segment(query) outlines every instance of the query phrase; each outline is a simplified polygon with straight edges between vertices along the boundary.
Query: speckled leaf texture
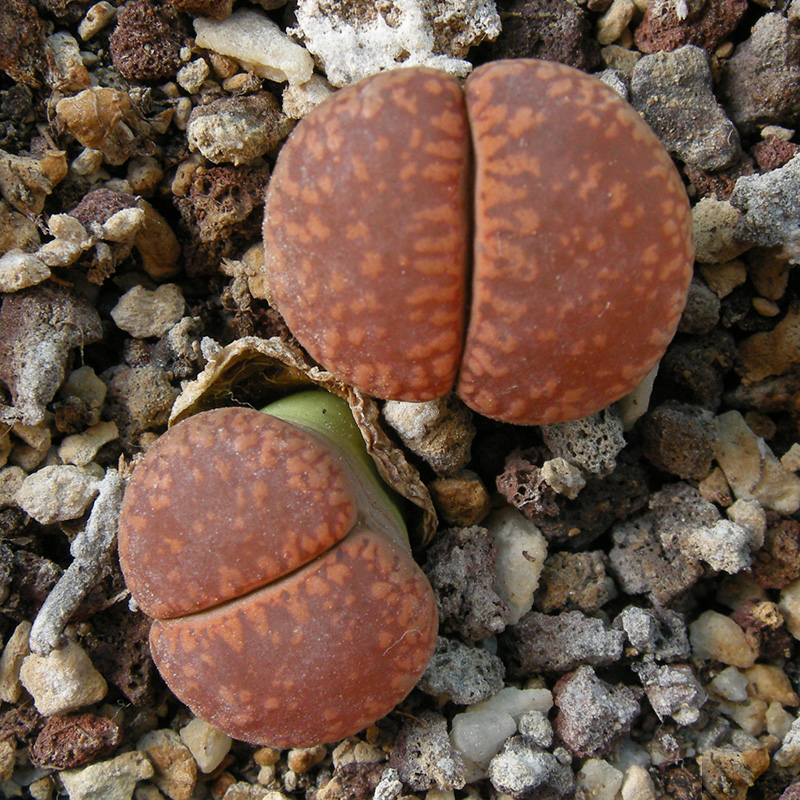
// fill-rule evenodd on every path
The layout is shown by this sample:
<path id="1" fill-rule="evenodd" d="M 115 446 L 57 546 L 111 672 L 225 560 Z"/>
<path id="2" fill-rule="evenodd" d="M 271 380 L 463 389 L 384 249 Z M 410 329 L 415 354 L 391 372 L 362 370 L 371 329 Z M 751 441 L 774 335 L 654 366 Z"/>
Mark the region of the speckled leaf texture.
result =
<path id="1" fill-rule="evenodd" d="M 669 156 L 639 115 L 610 88 L 580 71 L 551 62 L 522 60 L 493 63 L 477 69 L 467 81 L 466 94 L 475 152 L 475 216 L 472 303 L 466 345 L 456 391 L 469 406 L 483 415 L 521 424 L 541 424 L 585 417 L 612 403 L 634 388 L 658 361 L 675 332 L 685 301 L 693 263 L 690 208 L 683 185 Z"/>
<path id="2" fill-rule="evenodd" d="M 120 558 L 127 584 L 143 612 L 161 619 L 189 614 L 234 598 L 293 570 L 329 549 L 352 529 L 357 517 L 355 490 L 342 469 L 323 444 L 299 428 L 254 410 L 228 407 L 198 414 L 172 429 L 151 447 L 146 461 L 136 469 L 125 493 L 119 533 Z"/>
<path id="3" fill-rule="evenodd" d="M 522 59 L 493 62 L 476 70 L 466 83 L 466 110 L 456 81 L 426 69 L 402 69 L 379 75 L 341 91 L 303 120 L 282 152 L 267 194 L 264 232 L 267 275 L 278 306 L 293 332 L 311 355 L 342 380 L 378 398 L 420 401 L 443 395 L 453 387 L 466 317 L 466 341 L 455 390 L 475 412 L 506 422 L 531 425 L 582 418 L 604 408 L 633 389 L 657 363 L 674 334 L 686 298 L 693 262 L 690 208 L 682 182 L 667 152 L 632 107 L 596 78 L 559 63 Z"/>
<path id="4" fill-rule="evenodd" d="M 370 530 L 356 530 L 339 546 L 292 575 L 238 600 L 186 618 L 155 622 L 150 636 L 154 662 L 172 690 L 199 716 L 238 739 L 280 747 L 310 746 L 350 736 L 391 711 L 412 690 L 428 663 L 436 639 L 437 617 L 430 587 L 420 569 L 399 546 Z"/>
<path id="5" fill-rule="evenodd" d="M 283 748 L 331 742 L 358 732 L 389 712 L 410 692 L 426 667 L 435 646 L 438 624 L 436 604 L 429 582 L 408 551 L 404 532 L 391 529 L 354 465 L 332 443 L 304 429 L 262 412 L 236 407 L 203 412 L 181 422 L 161 436 L 134 471 L 126 491 L 119 526 L 120 562 L 130 591 L 143 611 L 156 618 L 149 635 L 153 658 L 163 678 L 176 695 L 200 717 L 240 740 Z"/>
<path id="6" fill-rule="evenodd" d="M 440 71 L 421 68 L 387 72 L 341 91 L 301 122 L 282 150 L 266 196 L 264 236 L 268 282 L 288 325 L 312 356 L 345 381 L 374 396 L 420 401 L 439 397 L 451 388 L 457 371 L 463 338 L 468 238 L 467 181 L 469 146 L 463 95 L 458 81 Z"/>

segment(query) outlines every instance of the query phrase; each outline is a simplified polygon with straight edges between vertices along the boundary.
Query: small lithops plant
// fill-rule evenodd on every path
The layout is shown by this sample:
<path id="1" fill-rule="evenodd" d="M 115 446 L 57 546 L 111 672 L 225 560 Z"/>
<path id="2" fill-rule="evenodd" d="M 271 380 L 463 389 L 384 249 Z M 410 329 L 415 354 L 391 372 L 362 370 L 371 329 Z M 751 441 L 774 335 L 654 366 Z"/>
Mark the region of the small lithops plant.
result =
<path id="1" fill-rule="evenodd" d="M 126 491 L 119 526 L 120 561 L 128 587 L 142 611 L 155 618 L 149 638 L 154 661 L 171 690 L 199 716 L 237 739 L 278 747 L 307 746 L 340 739 L 361 730 L 386 714 L 410 692 L 430 660 L 437 634 L 436 604 L 428 581 L 411 556 L 405 527 L 397 502 L 380 481 L 345 402 L 325 392 L 313 391 L 291 396 L 264 409 L 226 408 L 203 412 L 178 423 L 157 440 L 134 471 Z"/>
<path id="2" fill-rule="evenodd" d="M 452 388 L 475 412 L 511 423 L 540 424 L 589 416 L 631 391 L 656 364 L 672 338 L 685 302 L 693 264 L 690 206 L 680 178 L 667 152 L 632 107 L 596 78 L 560 64 L 530 59 L 493 62 L 474 71 L 463 90 L 455 78 L 423 67 L 382 73 L 338 92 L 297 125 L 280 155 L 266 197 L 264 231 L 266 276 L 275 301 L 293 333 L 315 359 L 346 382 L 376 397 L 420 402 L 442 396 Z"/>

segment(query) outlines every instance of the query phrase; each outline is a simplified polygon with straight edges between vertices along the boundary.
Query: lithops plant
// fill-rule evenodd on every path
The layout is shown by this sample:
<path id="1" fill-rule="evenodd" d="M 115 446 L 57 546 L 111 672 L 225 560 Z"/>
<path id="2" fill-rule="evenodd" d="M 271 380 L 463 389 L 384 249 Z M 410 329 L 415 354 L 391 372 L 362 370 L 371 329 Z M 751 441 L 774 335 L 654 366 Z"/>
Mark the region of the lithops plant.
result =
<path id="1" fill-rule="evenodd" d="M 411 556 L 401 511 L 376 474 L 345 401 L 327 393 L 313 390 L 286 398 L 262 412 L 243 408 L 226 408 L 203 412 L 178 423 L 158 440 L 135 469 L 126 490 L 119 526 L 120 561 L 129 589 L 142 611 L 155 618 L 149 637 L 154 661 L 169 686 L 198 716 L 238 739 L 278 747 L 307 746 L 345 738 L 384 716 L 411 691 L 430 659 L 437 635 L 436 604 L 428 581 Z"/>
<path id="2" fill-rule="evenodd" d="M 376 397 L 423 402 L 453 389 L 478 413 L 515 424 L 543 424 L 588 416 L 628 393 L 653 369 L 674 334 L 686 298 L 693 260 L 690 207 L 680 178 L 666 151 L 633 108 L 599 80 L 565 65 L 534 60 L 508 60 L 480 66 L 467 80 L 464 93 L 456 80 L 432 69 L 408 68 L 381 74 L 340 91 L 308 115 L 296 128 L 280 154 L 266 197 L 264 231 L 266 276 L 275 301 L 292 331 L 312 356 L 341 379 Z"/>

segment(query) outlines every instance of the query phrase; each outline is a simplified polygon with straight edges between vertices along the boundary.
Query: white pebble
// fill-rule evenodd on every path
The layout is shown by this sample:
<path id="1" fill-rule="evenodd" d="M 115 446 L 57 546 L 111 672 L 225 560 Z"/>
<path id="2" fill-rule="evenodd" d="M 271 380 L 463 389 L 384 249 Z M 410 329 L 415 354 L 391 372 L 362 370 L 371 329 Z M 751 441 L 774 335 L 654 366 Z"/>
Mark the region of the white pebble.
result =
<path id="1" fill-rule="evenodd" d="M 709 526 L 693 528 L 687 531 L 681 548 L 689 552 L 693 558 L 704 560 L 712 569 L 733 574 L 750 567 L 750 544 L 751 536 L 750 531 L 737 523 L 727 519 L 722 519 Z"/>
<path id="2" fill-rule="evenodd" d="M 107 386 L 96 374 L 91 366 L 81 366 L 71 372 L 62 386 L 59 393 L 63 398 L 76 397 L 83 401 L 91 409 L 100 409 L 103 405 L 107 392 Z"/>
<path id="3" fill-rule="evenodd" d="M 735 496 L 747 500 L 754 499 L 766 508 L 785 514 L 792 514 L 800 508 L 800 477 L 784 469 L 764 440 L 755 434 L 738 411 L 729 411 L 717 417 L 719 427 L 718 450 L 716 457 Z"/>
<path id="4" fill-rule="evenodd" d="M 780 597 L 778 605 L 778 609 L 783 617 L 787 628 L 790 634 L 796 639 L 800 639 L 800 578 L 782 589 L 780 593 Z"/>
<path id="5" fill-rule="evenodd" d="M 210 68 L 205 59 L 199 58 L 179 69 L 176 78 L 179 85 L 189 94 L 194 94 L 198 92 L 210 73 Z"/>
<path id="6" fill-rule="evenodd" d="M 82 468 L 72 465 L 51 465 L 43 468 L 33 473 L 26 478 L 16 495 L 16 501 L 23 510 L 38 522 L 44 525 L 79 517 L 87 510 L 97 493 L 98 480 Z"/>
<path id="7" fill-rule="evenodd" d="M 89 657 L 79 644 L 71 640 L 63 648 L 53 650 L 48 656 L 30 654 L 24 659 L 20 671 L 20 679 L 24 687 L 32 696 L 37 710 L 44 716 L 64 714 L 100 701 L 106 696 L 107 688 L 105 680 L 95 668 Z"/>
<path id="8" fill-rule="evenodd" d="M 15 249 L 9 251 L 0 258 L 0 292 L 8 293 L 15 292 L 40 283 L 50 277 L 52 271 L 35 255 Z"/>
<path id="9" fill-rule="evenodd" d="M 746 528 L 750 534 L 749 543 L 752 551 L 760 549 L 763 544 L 767 525 L 766 514 L 760 504 L 753 500 L 738 499 L 726 509 L 726 514 L 730 520 Z"/>
<path id="10" fill-rule="evenodd" d="M 747 688 L 749 682 L 748 678 L 735 667 L 727 667 L 718 674 L 707 686 L 710 692 L 717 696 L 733 702 L 742 702 L 746 701 L 748 697 Z"/>
<path id="11" fill-rule="evenodd" d="M 70 266 L 78 260 L 83 252 L 83 248 L 79 243 L 59 239 L 55 239 L 39 247 L 36 255 L 43 263 L 49 267 L 63 267 Z"/>
<path id="12" fill-rule="evenodd" d="M 471 712 L 488 710 L 495 711 L 501 711 L 508 714 L 516 720 L 525 713 L 534 710 L 547 714 L 552 707 L 553 703 L 552 693 L 547 689 L 521 689 L 514 687 L 506 687 L 490 698 L 469 707 Z"/>
<path id="13" fill-rule="evenodd" d="M 768 733 L 776 737 L 781 740 L 785 738 L 791 727 L 794 718 L 789 712 L 785 710 L 781 704 L 777 702 L 773 702 L 768 707 L 765 719 Z"/>
<path id="14" fill-rule="evenodd" d="M 84 177 L 92 175 L 100 170 L 103 164 L 103 151 L 86 147 L 72 160 L 70 167 L 77 175 Z"/>
<path id="15" fill-rule="evenodd" d="M 586 483 L 585 479 L 579 468 L 562 458 L 558 457 L 547 461 L 542 464 L 541 473 L 545 481 L 554 491 L 574 500 Z"/>
<path id="16" fill-rule="evenodd" d="M 694 658 L 699 659 L 717 660 L 723 663 L 747 669 L 754 664 L 759 653 L 748 641 L 742 629 L 732 619 L 713 610 L 705 612 L 689 626 L 690 639 Z"/>
<path id="17" fill-rule="evenodd" d="M 104 445 L 118 438 L 119 433 L 115 422 L 101 422 L 80 433 L 66 436 L 58 447 L 58 455 L 64 463 L 79 466 L 85 466 L 92 462 L 100 448 Z"/>
<path id="18" fill-rule="evenodd" d="M 119 210 L 108 218 L 102 227 L 103 238 L 107 241 L 125 243 L 131 242 L 145 223 L 146 213 L 142 208 L 132 207 Z"/>
<path id="19" fill-rule="evenodd" d="M 604 759 L 590 758 L 583 765 L 576 777 L 576 788 L 583 791 L 594 800 L 614 800 L 623 783 L 623 774 Z"/>
<path id="20" fill-rule="evenodd" d="M 201 719 L 195 718 L 180 730 L 180 737 L 191 752 L 201 772 L 206 773 L 214 772 L 230 750 L 232 742 L 230 737 L 212 726 Z"/>
<path id="21" fill-rule="evenodd" d="M 71 800 L 131 800 L 137 782 L 154 777 L 154 767 L 145 754 L 137 751 L 130 751 L 107 760 L 100 761 L 86 766 L 60 772 L 59 778 Z"/>
<path id="22" fill-rule="evenodd" d="M 185 304 L 180 288 L 174 284 L 163 284 L 155 290 L 148 290 L 141 286 L 135 286 L 123 295 L 111 311 L 111 315 L 118 328 L 130 334 L 136 339 L 161 336 L 177 323 L 183 315 Z"/>
<path id="23" fill-rule="evenodd" d="M 53 214 L 48 221 L 48 230 L 55 238 L 73 243 L 83 247 L 88 247 L 90 244 L 90 238 L 86 229 L 80 221 L 74 217 L 68 214 Z"/>
<path id="24" fill-rule="evenodd" d="M 14 505 L 17 492 L 18 492 L 27 476 L 24 470 L 21 467 L 13 465 L 0 469 L 0 508 L 5 508 Z"/>
<path id="25" fill-rule="evenodd" d="M 18 624 L 8 641 L 0 657 L 0 700 L 9 703 L 18 703 L 22 690 L 22 685 L 20 681 L 20 670 L 23 660 L 30 654 L 29 641 L 30 632 L 32 627 L 30 622 L 24 621 Z"/>
<path id="26" fill-rule="evenodd" d="M 323 76 L 314 74 L 308 81 L 302 84 L 288 84 L 284 89 L 282 95 L 282 109 L 285 115 L 292 119 L 301 119 L 314 108 L 333 94 L 334 89 Z"/>
<path id="27" fill-rule="evenodd" d="M 654 783 L 646 769 L 639 765 L 631 765 L 626 772 L 620 792 L 621 800 L 655 800 L 656 796 Z"/>
<path id="28" fill-rule="evenodd" d="M 219 22 L 204 18 L 196 18 L 193 22 L 196 33 L 196 44 L 220 54 L 233 57 L 247 69 L 251 69 L 261 77 L 280 83 L 287 81 L 294 84 L 302 84 L 309 80 L 314 68 L 313 58 L 307 50 L 294 42 L 270 19 L 260 12 L 250 9 L 241 9 Z"/>
<path id="29" fill-rule="evenodd" d="M 481 523 L 490 533 L 497 548 L 495 563 L 495 589 L 500 597 L 508 604 L 511 612 L 509 624 L 514 625 L 532 608 L 534 592 L 537 588 L 547 552 L 546 540 L 537 527 L 516 509 L 507 508 L 492 513 Z"/>
<path id="30" fill-rule="evenodd" d="M 89 40 L 112 21 L 116 14 L 116 10 L 110 3 L 105 0 L 101 0 L 90 7 L 80 24 L 78 28 L 78 33 L 85 42 Z"/>
<path id="31" fill-rule="evenodd" d="M 490 761 L 500 750 L 506 740 L 516 732 L 516 723 L 508 713 L 502 711 L 478 710 L 458 714 L 453 718 L 450 739 L 452 745 L 474 768 L 479 775 L 484 775 Z M 472 780 L 473 776 L 468 776 L 468 780 Z"/>

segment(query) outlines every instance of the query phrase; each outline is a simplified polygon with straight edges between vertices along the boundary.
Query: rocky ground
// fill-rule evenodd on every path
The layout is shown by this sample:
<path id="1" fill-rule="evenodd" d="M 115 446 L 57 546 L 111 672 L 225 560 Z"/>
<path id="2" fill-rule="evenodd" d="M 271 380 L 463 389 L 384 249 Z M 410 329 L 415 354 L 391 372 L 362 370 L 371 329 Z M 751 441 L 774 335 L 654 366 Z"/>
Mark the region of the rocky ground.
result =
<path id="1" fill-rule="evenodd" d="M 261 0 L 129 0 L 4 0 L 0 6 L 0 414 L 0 796 L 17 797 L 220 799 L 307 797 L 317 800 L 482 797 L 760 800 L 800 798 L 800 729 L 796 640 L 800 637 L 800 302 L 794 264 L 800 251 L 800 143 L 800 3 L 783 0 L 511 0 L 344 2 Z M 439 515 L 439 535 L 419 556 L 438 597 L 442 634 L 430 669 L 404 705 L 360 735 L 341 743 L 283 752 L 236 743 L 196 718 L 166 690 L 148 655 L 148 619 L 132 606 L 116 561 L 115 528 L 123 486 L 132 464 L 177 415 L 210 392 L 216 402 L 258 402 L 267 391 L 253 375 L 280 373 L 279 358 L 263 356 L 263 340 L 276 337 L 294 354 L 292 337 L 267 301 L 258 248 L 264 192 L 279 148 L 299 117 L 342 85 L 397 64 L 427 64 L 464 78 L 479 62 L 522 55 L 557 60 L 599 75 L 638 109 L 676 159 L 693 206 L 698 261 L 686 311 L 651 389 L 587 421 L 519 429 L 473 416 L 454 401 L 414 408 L 387 404 L 378 423 L 415 468 Z M 239 367 L 215 383 L 222 363 Z"/>

